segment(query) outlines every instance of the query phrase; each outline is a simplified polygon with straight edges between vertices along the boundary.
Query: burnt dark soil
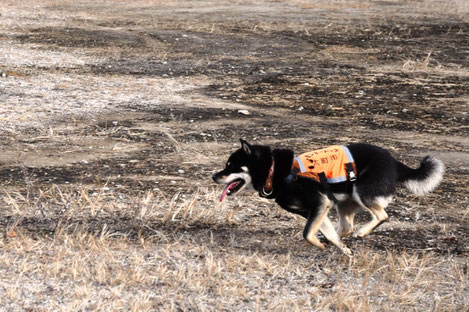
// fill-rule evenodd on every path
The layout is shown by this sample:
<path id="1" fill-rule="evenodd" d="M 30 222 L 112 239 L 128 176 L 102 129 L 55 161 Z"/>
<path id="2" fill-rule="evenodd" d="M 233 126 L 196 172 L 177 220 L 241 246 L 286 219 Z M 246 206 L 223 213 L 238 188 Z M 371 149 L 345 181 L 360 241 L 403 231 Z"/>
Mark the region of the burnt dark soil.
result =
<path id="1" fill-rule="evenodd" d="M 87 30 L 80 28 L 47 27 L 42 28 L 31 29 L 28 34 L 19 35 L 14 38 L 22 43 L 37 43 L 41 44 L 54 45 L 58 47 L 86 47 L 86 48 L 123 46 L 132 47 L 140 47 L 144 43 L 138 36 L 129 34 L 103 30 L 101 31 L 91 30 Z"/>
<path id="2" fill-rule="evenodd" d="M 170 101 L 151 105 L 116 99 L 114 112 L 93 119 L 77 116 L 78 124 L 74 130 L 64 130 L 68 117 L 57 118 L 56 133 L 65 140 L 39 135 L 36 129 L 22 129 L 13 136 L 8 132 L 1 132 L 2 149 L 26 155 L 25 150 L 38 152 L 36 156 L 52 158 L 72 150 L 85 154 L 88 140 L 123 143 L 138 149 L 92 156 L 88 159 L 41 165 L 0 159 L 0 186 L 37 199 L 41 190 L 54 185 L 69 187 L 86 185 L 98 189 L 105 184 L 126 196 L 136 196 L 155 190 L 171 195 L 177 192 L 192 193 L 194 184 L 209 185 L 211 175 L 224 161 L 239 138 L 291 148 L 297 152 L 329 144 L 364 141 L 390 148 L 395 156 L 415 167 L 423 155 L 436 152 L 447 164 L 446 178 L 439 189 L 428 197 L 417 199 L 403 193 L 389 209 L 391 220 L 408 223 L 408 227 L 379 229 L 366 240 L 346 239 L 350 247 L 365 246 L 377 250 L 429 251 L 441 254 L 468 255 L 469 233 L 466 211 L 469 203 L 467 184 L 468 168 L 469 24 L 456 16 L 413 18 L 403 15 L 342 19 L 344 12 L 335 14 L 296 9 L 284 15 L 269 10 L 265 15 L 246 12 L 232 15 L 224 11 L 178 11 L 171 14 L 159 11 L 156 5 L 147 12 L 105 19 L 73 20 L 66 26 L 31 27 L 0 35 L 0 39 L 46 51 L 70 51 L 87 53 L 97 58 L 83 65 L 42 66 L 31 64 L 13 70 L 29 77 L 46 73 L 89 75 L 93 77 L 156 78 L 186 82 L 194 87 L 177 94 L 189 98 L 187 105 L 175 105 Z M 288 218 L 272 226 L 269 215 L 252 215 L 241 224 L 147 224 L 168 234 L 186 235 L 192 239 L 202 241 L 213 232 L 219 248 L 230 234 L 239 237 L 236 248 L 285 253 L 292 248 L 301 256 L 312 252 L 300 246 L 289 247 L 300 241 Z M 115 233 L 133 236 L 141 229 L 148 237 L 153 234 L 131 214 L 91 219 L 87 217 L 63 219 L 59 208 L 48 216 L 20 218 L 0 212 L 0 227 L 4 229 L 13 225 L 38 234 L 52 235 L 59 221 L 69 226 L 82 226 L 91 232 L 99 232 L 104 223 Z M 73 13 L 77 8 L 66 6 L 51 6 L 51 10 Z M 250 109 L 250 115 L 240 114 L 237 105 Z M 67 137 L 79 138 L 79 145 L 68 144 Z M 205 107 L 190 102 L 192 98 L 203 99 Z M 449 229 L 443 230 L 437 223 L 447 224 Z M 383 11 L 384 1 L 375 5 Z M 436 225 L 420 228 L 419 223 Z M 189 156 L 198 153 L 204 160 Z M 358 222 L 364 222 L 367 216 L 361 215 Z"/>

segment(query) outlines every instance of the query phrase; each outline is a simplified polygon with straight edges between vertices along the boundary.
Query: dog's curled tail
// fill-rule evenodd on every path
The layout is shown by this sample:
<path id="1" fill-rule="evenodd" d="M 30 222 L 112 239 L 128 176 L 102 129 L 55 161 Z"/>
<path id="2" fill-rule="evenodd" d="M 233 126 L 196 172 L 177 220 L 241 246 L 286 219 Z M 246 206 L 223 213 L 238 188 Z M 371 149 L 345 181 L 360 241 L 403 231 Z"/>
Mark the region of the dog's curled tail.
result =
<path id="1" fill-rule="evenodd" d="M 413 169 L 397 161 L 398 179 L 399 182 L 403 182 L 407 189 L 416 195 L 421 196 L 433 191 L 440 183 L 443 177 L 445 168 L 443 163 L 439 159 L 429 156 L 425 156 L 422 161 L 419 168 Z"/>

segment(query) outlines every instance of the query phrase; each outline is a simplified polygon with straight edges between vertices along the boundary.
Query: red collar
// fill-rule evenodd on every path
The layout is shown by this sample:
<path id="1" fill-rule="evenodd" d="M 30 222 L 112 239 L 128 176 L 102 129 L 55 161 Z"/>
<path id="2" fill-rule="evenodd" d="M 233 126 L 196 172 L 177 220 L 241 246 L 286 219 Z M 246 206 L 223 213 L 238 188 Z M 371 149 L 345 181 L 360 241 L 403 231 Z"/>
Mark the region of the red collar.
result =
<path id="1" fill-rule="evenodd" d="M 272 164 L 269 170 L 269 173 L 264 186 L 261 192 L 261 195 L 264 197 L 270 196 L 272 194 L 273 190 L 273 178 L 275 162 L 274 163 L 274 159 L 272 156 Z"/>

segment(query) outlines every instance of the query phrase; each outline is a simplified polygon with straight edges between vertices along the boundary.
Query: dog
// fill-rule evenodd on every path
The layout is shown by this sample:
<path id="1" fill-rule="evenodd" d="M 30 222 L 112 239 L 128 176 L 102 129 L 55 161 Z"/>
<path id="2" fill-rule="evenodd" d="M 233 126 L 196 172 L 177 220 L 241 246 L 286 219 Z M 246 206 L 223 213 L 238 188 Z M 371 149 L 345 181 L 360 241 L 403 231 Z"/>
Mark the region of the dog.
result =
<path id="1" fill-rule="evenodd" d="M 254 189 L 262 197 L 272 199 L 285 210 L 302 216 L 307 220 L 303 232 L 304 239 L 323 251 L 326 247 L 315 235 L 319 230 L 326 239 L 348 256 L 352 256 L 352 251 L 340 240 L 353 233 L 355 211 L 360 208 L 369 212 L 371 220 L 359 229 L 353 236 L 363 238 L 379 225 L 388 219 L 385 209 L 393 198 L 397 184 L 402 183 L 411 192 L 416 195 L 424 195 L 434 190 L 441 182 L 444 172 L 444 165 L 440 160 L 430 156 L 423 157 L 418 169 L 413 169 L 393 158 L 387 150 L 374 145 L 362 143 L 354 143 L 344 146 L 336 146 L 304 154 L 300 157 L 294 157 L 293 151 L 286 149 L 272 149 L 268 146 L 260 145 L 252 145 L 240 138 L 241 147 L 229 157 L 224 169 L 214 174 L 212 178 L 216 183 L 225 185 L 220 200 L 233 195 L 247 187 Z M 332 176 L 328 178 L 324 172 L 306 172 L 305 167 L 322 170 L 318 161 L 311 158 L 317 154 L 323 162 L 342 157 L 349 158 L 345 160 L 344 169 L 337 167 L 342 174 L 339 178 Z M 339 223 L 337 232 L 327 214 L 334 205 L 338 213 Z M 338 154 L 326 154 L 334 151 Z"/>

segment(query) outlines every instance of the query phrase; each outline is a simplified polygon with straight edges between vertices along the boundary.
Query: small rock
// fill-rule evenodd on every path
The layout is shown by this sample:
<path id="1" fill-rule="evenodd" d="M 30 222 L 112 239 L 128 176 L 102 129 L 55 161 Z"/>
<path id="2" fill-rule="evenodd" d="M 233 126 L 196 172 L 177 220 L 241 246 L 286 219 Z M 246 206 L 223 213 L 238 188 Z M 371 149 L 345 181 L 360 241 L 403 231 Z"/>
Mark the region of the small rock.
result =
<path id="1" fill-rule="evenodd" d="M 239 115 L 240 114 L 247 115 L 251 115 L 251 113 L 247 110 L 238 110 Z"/>
<path id="2" fill-rule="evenodd" d="M 183 174 L 186 172 L 182 169 L 179 169 L 178 172 L 179 174 Z"/>

